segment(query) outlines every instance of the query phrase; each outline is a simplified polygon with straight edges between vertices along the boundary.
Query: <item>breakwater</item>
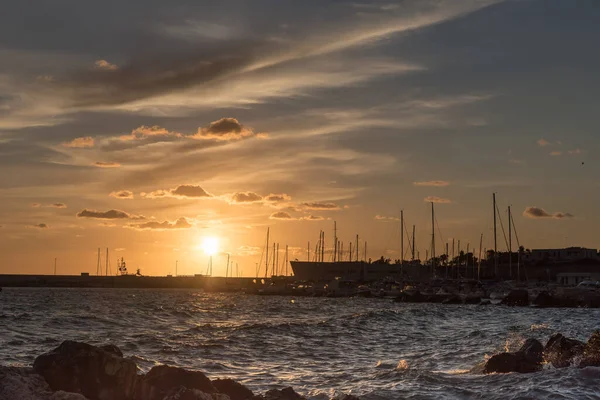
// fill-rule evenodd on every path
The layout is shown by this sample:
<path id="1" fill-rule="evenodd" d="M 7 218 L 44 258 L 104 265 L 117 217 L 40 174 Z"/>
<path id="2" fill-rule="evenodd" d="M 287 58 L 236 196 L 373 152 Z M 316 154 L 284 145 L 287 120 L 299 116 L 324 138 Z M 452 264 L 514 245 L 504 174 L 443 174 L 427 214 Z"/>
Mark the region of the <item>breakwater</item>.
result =
<path id="1" fill-rule="evenodd" d="M 203 289 L 209 291 L 217 291 L 224 292 L 245 290 L 252 291 L 257 291 L 262 287 L 270 284 L 270 279 L 262 279 L 239 277 L 226 278 L 222 277 L 213 277 L 201 275 L 189 276 L 138 276 L 134 275 L 114 276 L 63 275 L 15 275 L 1 274 L 0 279 L 0 287 L 61 287 L 84 288 L 132 288 Z M 278 277 L 278 282 L 294 282 L 294 277 Z"/>

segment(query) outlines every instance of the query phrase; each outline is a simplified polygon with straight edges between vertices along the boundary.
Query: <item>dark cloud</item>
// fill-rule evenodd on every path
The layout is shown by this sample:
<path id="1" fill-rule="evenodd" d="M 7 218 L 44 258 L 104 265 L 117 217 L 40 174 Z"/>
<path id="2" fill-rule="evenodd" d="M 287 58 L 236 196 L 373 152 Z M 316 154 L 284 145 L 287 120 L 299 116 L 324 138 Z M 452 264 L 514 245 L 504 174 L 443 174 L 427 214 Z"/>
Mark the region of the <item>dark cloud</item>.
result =
<path id="1" fill-rule="evenodd" d="M 84 209 L 78 213 L 77 212 L 77 217 L 82 218 L 110 219 L 127 219 L 134 218 L 133 216 L 123 211 L 113 209 L 106 211 L 100 211 Z"/>
<path id="2" fill-rule="evenodd" d="M 252 203 L 261 202 L 263 199 L 263 197 L 253 192 L 237 192 L 232 195 L 231 199 L 233 203 Z"/>
<path id="3" fill-rule="evenodd" d="M 141 192 L 141 197 L 152 198 L 162 198 L 166 197 L 187 198 L 201 198 L 212 197 L 212 195 L 206 191 L 200 186 L 196 185 L 180 185 L 173 189 L 163 190 L 158 190 L 148 193 Z"/>
<path id="4" fill-rule="evenodd" d="M 112 192 L 108 195 L 119 199 L 132 199 L 134 198 L 134 194 L 132 191 L 124 190 L 120 190 L 122 191 L 118 191 Z"/>
<path id="5" fill-rule="evenodd" d="M 282 220 L 290 220 L 294 219 L 289 213 L 281 211 L 277 212 L 276 212 L 270 215 L 269 219 Z"/>
<path id="6" fill-rule="evenodd" d="M 157 222 L 159 221 L 151 221 L 143 223 L 137 224 L 131 224 L 127 226 L 129 227 L 141 230 L 157 230 L 180 229 L 184 229 L 191 228 L 193 224 L 190 224 L 186 218 L 182 217 L 173 222 L 167 221 Z"/>
<path id="7" fill-rule="evenodd" d="M 48 225 L 44 223 L 42 223 L 34 225 L 35 228 L 39 228 L 44 229 L 48 228 Z"/>
<path id="8" fill-rule="evenodd" d="M 197 139 L 210 139 L 218 141 L 227 141 L 238 140 L 256 135 L 253 130 L 243 126 L 236 118 L 223 118 L 213 122 L 207 128 L 199 128 L 197 133 L 190 137 Z M 264 137 L 265 133 L 260 135 Z"/>
<path id="9" fill-rule="evenodd" d="M 302 207 L 303 205 L 306 209 L 315 210 L 338 210 L 340 209 L 339 205 L 335 204 L 336 203 L 326 202 L 323 203 L 319 202 L 305 202 L 307 203 L 302 203 Z"/>
<path id="10" fill-rule="evenodd" d="M 264 198 L 265 201 L 270 202 L 276 202 L 291 201 L 292 197 L 284 193 L 280 194 L 275 194 L 271 193 Z"/>
<path id="11" fill-rule="evenodd" d="M 574 215 L 570 213 L 566 213 L 560 212 L 550 213 L 543 209 L 538 207 L 533 206 L 531 207 L 527 207 L 522 214 L 526 217 L 533 219 L 543 219 L 541 218 L 555 219 L 574 218 Z"/>
<path id="12" fill-rule="evenodd" d="M 84 70 L 64 81 L 51 82 L 50 87 L 56 90 L 71 94 L 73 103 L 80 106 L 102 106 L 119 105 L 207 83 L 247 66 L 253 58 L 251 52 L 238 47 L 230 53 L 225 48 L 218 54 L 210 54 L 197 50 L 196 54 L 179 55 L 175 54 L 165 54 L 142 57 L 113 70 L 101 69 Z"/>
<path id="13" fill-rule="evenodd" d="M 175 196 L 184 197 L 210 197 L 212 196 L 201 187 L 193 185 L 181 185 L 171 191 L 171 195 Z"/>
<path id="14" fill-rule="evenodd" d="M 44 205 L 40 203 L 33 203 L 32 202 L 31 207 L 36 208 L 44 207 L 51 208 L 67 208 L 67 205 L 63 203 L 56 203 L 48 204 Z"/>

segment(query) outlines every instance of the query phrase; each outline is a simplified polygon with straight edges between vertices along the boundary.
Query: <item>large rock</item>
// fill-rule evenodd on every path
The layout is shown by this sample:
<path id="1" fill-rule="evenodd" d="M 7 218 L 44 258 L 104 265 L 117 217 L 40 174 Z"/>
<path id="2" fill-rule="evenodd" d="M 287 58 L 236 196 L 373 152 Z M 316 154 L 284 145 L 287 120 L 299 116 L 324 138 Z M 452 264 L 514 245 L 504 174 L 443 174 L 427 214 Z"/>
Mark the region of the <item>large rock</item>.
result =
<path id="1" fill-rule="evenodd" d="M 408 292 L 403 292 L 397 297 L 396 297 L 394 301 L 397 302 L 418 303 L 422 303 L 427 301 L 428 300 L 427 296 L 424 296 L 420 291 L 416 291 L 412 293 Z"/>
<path id="2" fill-rule="evenodd" d="M 546 291 L 541 291 L 535 298 L 532 302 L 533 305 L 539 308 L 560 307 L 577 307 L 581 304 L 577 299 L 563 296 L 557 296 L 553 294 Z"/>
<path id="3" fill-rule="evenodd" d="M 528 291 L 523 289 L 515 289 L 510 291 L 508 295 L 501 301 L 501 304 L 509 306 L 529 306 L 529 298 Z"/>
<path id="4" fill-rule="evenodd" d="M 176 388 L 172 388 L 161 400 L 231 400 L 227 395 L 219 393 L 206 393 L 196 389 L 192 389 L 181 386 Z"/>
<path id="5" fill-rule="evenodd" d="M 512 372 L 529 373 L 539 371 L 542 367 L 543 355 L 543 345 L 535 339 L 528 339 L 518 351 L 513 353 L 502 353 L 492 356 L 486 363 L 483 369 L 483 373 L 508 373 Z"/>
<path id="6" fill-rule="evenodd" d="M 246 400 L 251 399 L 255 396 L 252 391 L 243 385 L 231 379 L 218 379 L 212 381 L 213 386 L 217 389 L 219 393 L 225 394 L 231 398 L 231 400 Z"/>
<path id="7" fill-rule="evenodd" d="M 552 364 L 556 368 L 562 368 L 567 367 L 572 364 L 574 360 L 582 355 L 584 350 L 585 345 L 583 342 L 565 337 L 559 333 L 552 336 L 547 343 L 544 349 L 544 359 Z"/>
<path id="8" fill-rule="evenodd" d="M 14 400 L 87 400 L 83 395 L 61 391 L 53 392 L 45 380 L 41 375 L 35 373 L 32 368 L 10 367 L 4 367 L 0 366 L 0 399 Z"/>
<path id="9" fill-rule="evenodd" d="M 266 392 L 264 396 L 265 400 L 306 400 L 305 398 L 294 391 L 292 387 L 288 387 L 280 390 L 276 389 L 270 390 Z"/>
<path id="10" fill-rule="evenodd" d="M 120 357 L 114 350 L 106 351 L 98 347 L 83 343 L 71 341 L 66 341 L 52 351 L 36 358 L 33 367 L 34 371 L 44 377 L 51 389 L 56 391 L 60 390 L 82 394 L 86 397 L 93 400 L 127 400 L 133 397 L 136 382 L 137 366 L 133 361 Z"/>
<path id="11" fill-rule="evenodd" d="M 579 365 L 582 367 L 593 366 L 600 366 L 600 331 L 596 330 L 588 340 L 584 348 L 582 359 Z"/>
<path id="12" fill-rule="evenodd" d="M 218 392 L 212 384 L 210 380 L 206 375 L 199 371 L 191 371 L 176 367 L 162 365 L 154 367 L 144 376 L 139 378 L 135 392 L 135 400 L 163 400 L 165 396 L 175 388 L 183 387 L 189 389 L 195 389 L 202 392 L 210 394 Z"/>

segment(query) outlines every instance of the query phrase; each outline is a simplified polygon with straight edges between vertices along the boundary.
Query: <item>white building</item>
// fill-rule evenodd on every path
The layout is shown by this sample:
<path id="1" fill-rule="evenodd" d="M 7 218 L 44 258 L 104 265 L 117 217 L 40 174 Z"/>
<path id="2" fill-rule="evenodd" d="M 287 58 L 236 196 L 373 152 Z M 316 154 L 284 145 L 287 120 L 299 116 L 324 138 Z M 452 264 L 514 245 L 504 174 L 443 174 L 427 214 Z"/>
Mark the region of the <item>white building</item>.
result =
<path id="1" fill-rule="evenodd" d="M 591 273 L 575 272 L 570 272 L 568 273 L 561 273 L 557 274 L 557 283 L 563 285 L 567 285 L 574 286 L 582 282 L 587 281 L 600 281 L 600 274 Z"/>
<path id="2" fill-rule="evenodd" d="M 591 249 L 579 247 L 568 247 L 570 248 L 558 249 L 533 249 L 527 257 L 528 261 L 533 262 L 545 261 L 546 262 L 569 262 L 587 259 L 599 259 L 597 249 Z"/>

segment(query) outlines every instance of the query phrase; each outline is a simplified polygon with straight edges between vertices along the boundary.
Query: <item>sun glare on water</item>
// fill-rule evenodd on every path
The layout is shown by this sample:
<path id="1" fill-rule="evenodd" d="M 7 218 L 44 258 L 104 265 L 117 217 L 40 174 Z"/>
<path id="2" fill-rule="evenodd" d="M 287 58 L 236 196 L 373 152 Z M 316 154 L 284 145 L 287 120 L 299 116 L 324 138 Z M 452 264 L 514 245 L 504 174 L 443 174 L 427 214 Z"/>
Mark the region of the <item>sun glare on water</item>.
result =
<path id="1" fill-rule="evenodd" d="M 205 237 L 202 242 L 201 247 L 205 254 L 211 256 L 217 254 L 219 250 L 219 239 L 215 237 Z"/>

